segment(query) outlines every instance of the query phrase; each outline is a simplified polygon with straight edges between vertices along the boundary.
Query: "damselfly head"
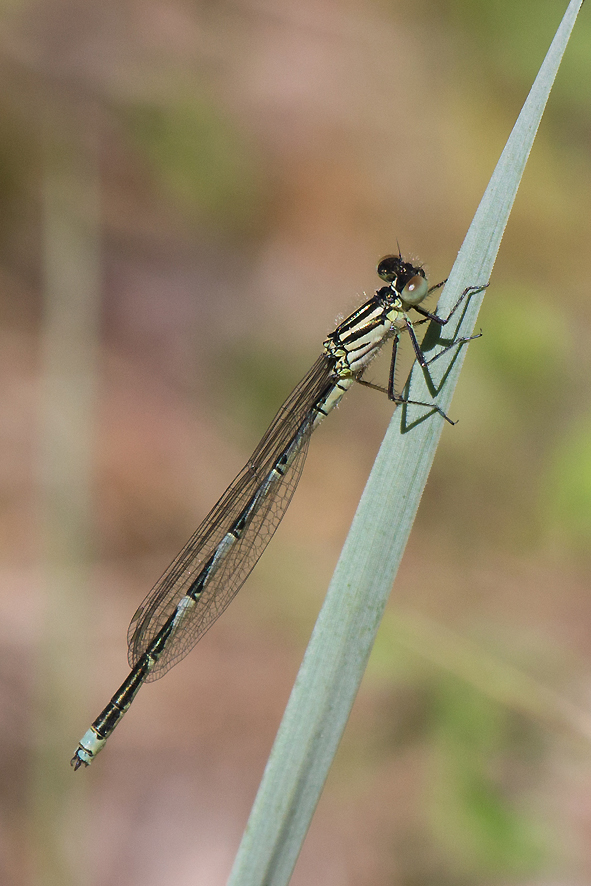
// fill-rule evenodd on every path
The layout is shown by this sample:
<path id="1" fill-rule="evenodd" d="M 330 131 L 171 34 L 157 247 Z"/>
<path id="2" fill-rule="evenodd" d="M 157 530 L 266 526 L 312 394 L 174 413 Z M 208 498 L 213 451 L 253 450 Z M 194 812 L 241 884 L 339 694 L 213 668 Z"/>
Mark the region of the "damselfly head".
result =
<path id="1" fill-rule="evenodd" d="M 419 266 L 415 266 L 409 262 L 405 262 L 400 255 L 387 255 L 381 259 L 377 266 L 377 273 L 383 280 L 389 283 L 396 281 L 397 285 L 396 287 L 400 292 L 404 288 L 409 280 L 418 275 L 425 277 L 423 269 Z"/>
<path id="2" fill-rule="evenodd" d="M 405 262 L 400 255 L 388 255 L 381 259 L 377 267 L 377 273 L 383 280 L 392 285 L 404 303 L 411 307 L 420 303 L 426 296 L 428 292 L 428 285 L 424 271 L 421 267 L 415 266 L 409 262 Z"/>

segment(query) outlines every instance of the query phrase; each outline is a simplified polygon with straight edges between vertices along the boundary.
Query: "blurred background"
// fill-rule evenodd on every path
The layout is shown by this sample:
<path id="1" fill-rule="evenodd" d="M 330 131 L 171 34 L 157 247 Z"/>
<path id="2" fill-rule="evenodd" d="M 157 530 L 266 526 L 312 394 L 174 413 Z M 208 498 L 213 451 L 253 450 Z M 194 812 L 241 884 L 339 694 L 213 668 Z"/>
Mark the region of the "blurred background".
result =
<path id="1" fill-rule="evenodd" d="M 188 0 L 12 0 L 0 6 L 0 478 L 2 503 L 0 625 L 0 882 L 6 885 L 225 884 L 294 677 L 366 478 L 392 412 L 386 397 L 358 387 L 316 433 L 295 501 L 266 554 L 232 606 L 194 652 L 162 680 L 145 688 L 93 767 L 75 775 L 68 765 L 78 740 L 127 674 L 125 631 L 135 608 L 249 456 L 280 404 L 317 356 L 328 331 L 380 284 L 373 270 L 380 256 L 397 250 L 424 264 L 432 283 L 446 278 L 492 170 L 567 4 L 550 0 L 393 0 L 192 2 Z M 482 339 L 471 346 L 447 426 L 367 675 L 291 882 L 360 885 L 585 884 L 591 876 L 591 329 L 589 208 L 591 193 L 591 23 L 585 7 L 567 52 L 539 132 L 481 313 Z M 373 381 L 386 378 L 388 357 L 372 366 Z"/>

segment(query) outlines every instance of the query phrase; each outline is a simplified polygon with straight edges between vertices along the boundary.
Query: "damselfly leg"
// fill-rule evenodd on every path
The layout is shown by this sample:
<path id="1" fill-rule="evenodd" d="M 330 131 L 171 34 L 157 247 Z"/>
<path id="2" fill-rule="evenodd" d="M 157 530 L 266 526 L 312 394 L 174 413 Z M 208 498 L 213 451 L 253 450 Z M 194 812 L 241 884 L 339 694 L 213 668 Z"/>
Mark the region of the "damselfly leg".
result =
<path id="1" fill-rule="evenodd" d="M 484 290 L 488 285 L 466 287 L 446 318 L 442 317 L 423 308 L 414 302 L 427 296 L 447 283 L 446 279 L 427 290 L 426 281 L 417 276 L 419 282 L 415 284 L 417 294 L 405 299 L 403 290 L 402 296 L 404 325 L 394 327 L 388 383 L 387 388 L 365 380 L 361 375 L 357 377 L 358 383 L 386 394 L 392 402 L 402 405 L 415 405 L 429 408 L 437 412 L 449 423 L 453 425 L 456 423 L 434 402 L 418 401 L 404 397 L 396 393 L 395 380 L 399 340 L 402 332 L 408 331 L 416 360 L 423 369 L 428 371 L 429 365 L 451 350 L 480 337 L 482 333 L 455 339 L 434 356 L 427 360 L 415 332 L 415 327 L 424 323 L 434 321 L 441 329 L 450 321 L 463 302 L 472 295 Z M 424 318 L 414 324 L 406 312 L 412 308 Z M 387 262 L 388 257 L 378 265 L 378 273 L 386 280 L 390 280 L 389 270 L 380 272 L 380 268 Z"/>
<path id="2" fill-rule="evenodd" d="M 414 324 L 407 319 L 407 327 L 416 358 L 423 369 L 427 367 L 457 345 L 464 344 L 481 337 L 482 333 L 456 339 L 430 359 L 426 359 L 415 334 L 414 327 L 428 321 L 434 322 L 441 328 L 445 327 L 452 318 L 466 298 L 485 290 L 489 284 L 466 287 L 446 318 L 442 318 L 435 313 L 430 312 L 418 305 L 414 306 L 414 310 L 426 319 Z M 447 281 L 443 281 L 430 289 L 429 294 L 443 285 Z"/>

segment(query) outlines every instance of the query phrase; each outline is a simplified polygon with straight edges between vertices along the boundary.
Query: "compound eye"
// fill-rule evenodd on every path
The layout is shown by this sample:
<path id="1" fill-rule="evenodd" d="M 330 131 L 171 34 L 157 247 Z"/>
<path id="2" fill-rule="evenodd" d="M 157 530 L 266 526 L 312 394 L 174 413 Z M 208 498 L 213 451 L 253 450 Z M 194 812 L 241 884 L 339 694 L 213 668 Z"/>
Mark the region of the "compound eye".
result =
<path id="1" fill-rule="evenodd" d="M 387 255 L 380 260 L 377 267 L 377 274 L 386 282 L 390 283 L 394 281 L 400 273 L 401 269 L 401 258 L 397 255 Z"/>
<path id="2" fill-rule="evenodd" d="M 422 275 L 416 275 L 409 280 L 401 293 L 401 297 L 402 301 L 409 305 L 413 306 L 418 304 L 425 298 L 428 293 L 428 282 Z"/>

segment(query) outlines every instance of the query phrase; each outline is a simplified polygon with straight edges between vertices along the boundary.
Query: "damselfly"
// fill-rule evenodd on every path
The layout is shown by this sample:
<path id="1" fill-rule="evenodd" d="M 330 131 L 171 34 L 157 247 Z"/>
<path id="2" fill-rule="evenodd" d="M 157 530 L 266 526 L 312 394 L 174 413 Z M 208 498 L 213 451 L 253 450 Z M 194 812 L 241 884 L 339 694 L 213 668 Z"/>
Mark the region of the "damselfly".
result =
<path id="1" fill-rule="evenodd" d="M 483 287 L 470 287 L 464 291 L 446 319 L 421 307 L 425 298 L 444 283 L 429 288 L 423 269 L 403 260 L 399 254 L 383 257 L 376 271 L 386 284 L 332 332 L 324 343 L 324 351 L 279 410 L 250 459 L 142 603 L 131 620 L 128 635 L 129 676 L 80 741 L 71 763 L 75 769 L 90 764 L 124 715 L 143 683 L 157 680 L 186 655 L 230 603 L 258 561 L 284 515 L 300 477 L 312 432 L 355 382 L 378 388 L 362 378 L 366 368 L 387 340 L 393 340 L 388 387 L 384 390 L 392 402 L 425 406 L 450 421 L 438 404 L 410 400 L 394 393 L 394 380 L 398 342 L 401 332 L 408 331 L 416 358 L 423 369 L 448 350 L 474 338 L 457 338 L 430 360 L 425 359 L 408 312 L 413 308 L 422 318 L 415 325 L 431 320 L 443 328 L 469 294 Z"/>

